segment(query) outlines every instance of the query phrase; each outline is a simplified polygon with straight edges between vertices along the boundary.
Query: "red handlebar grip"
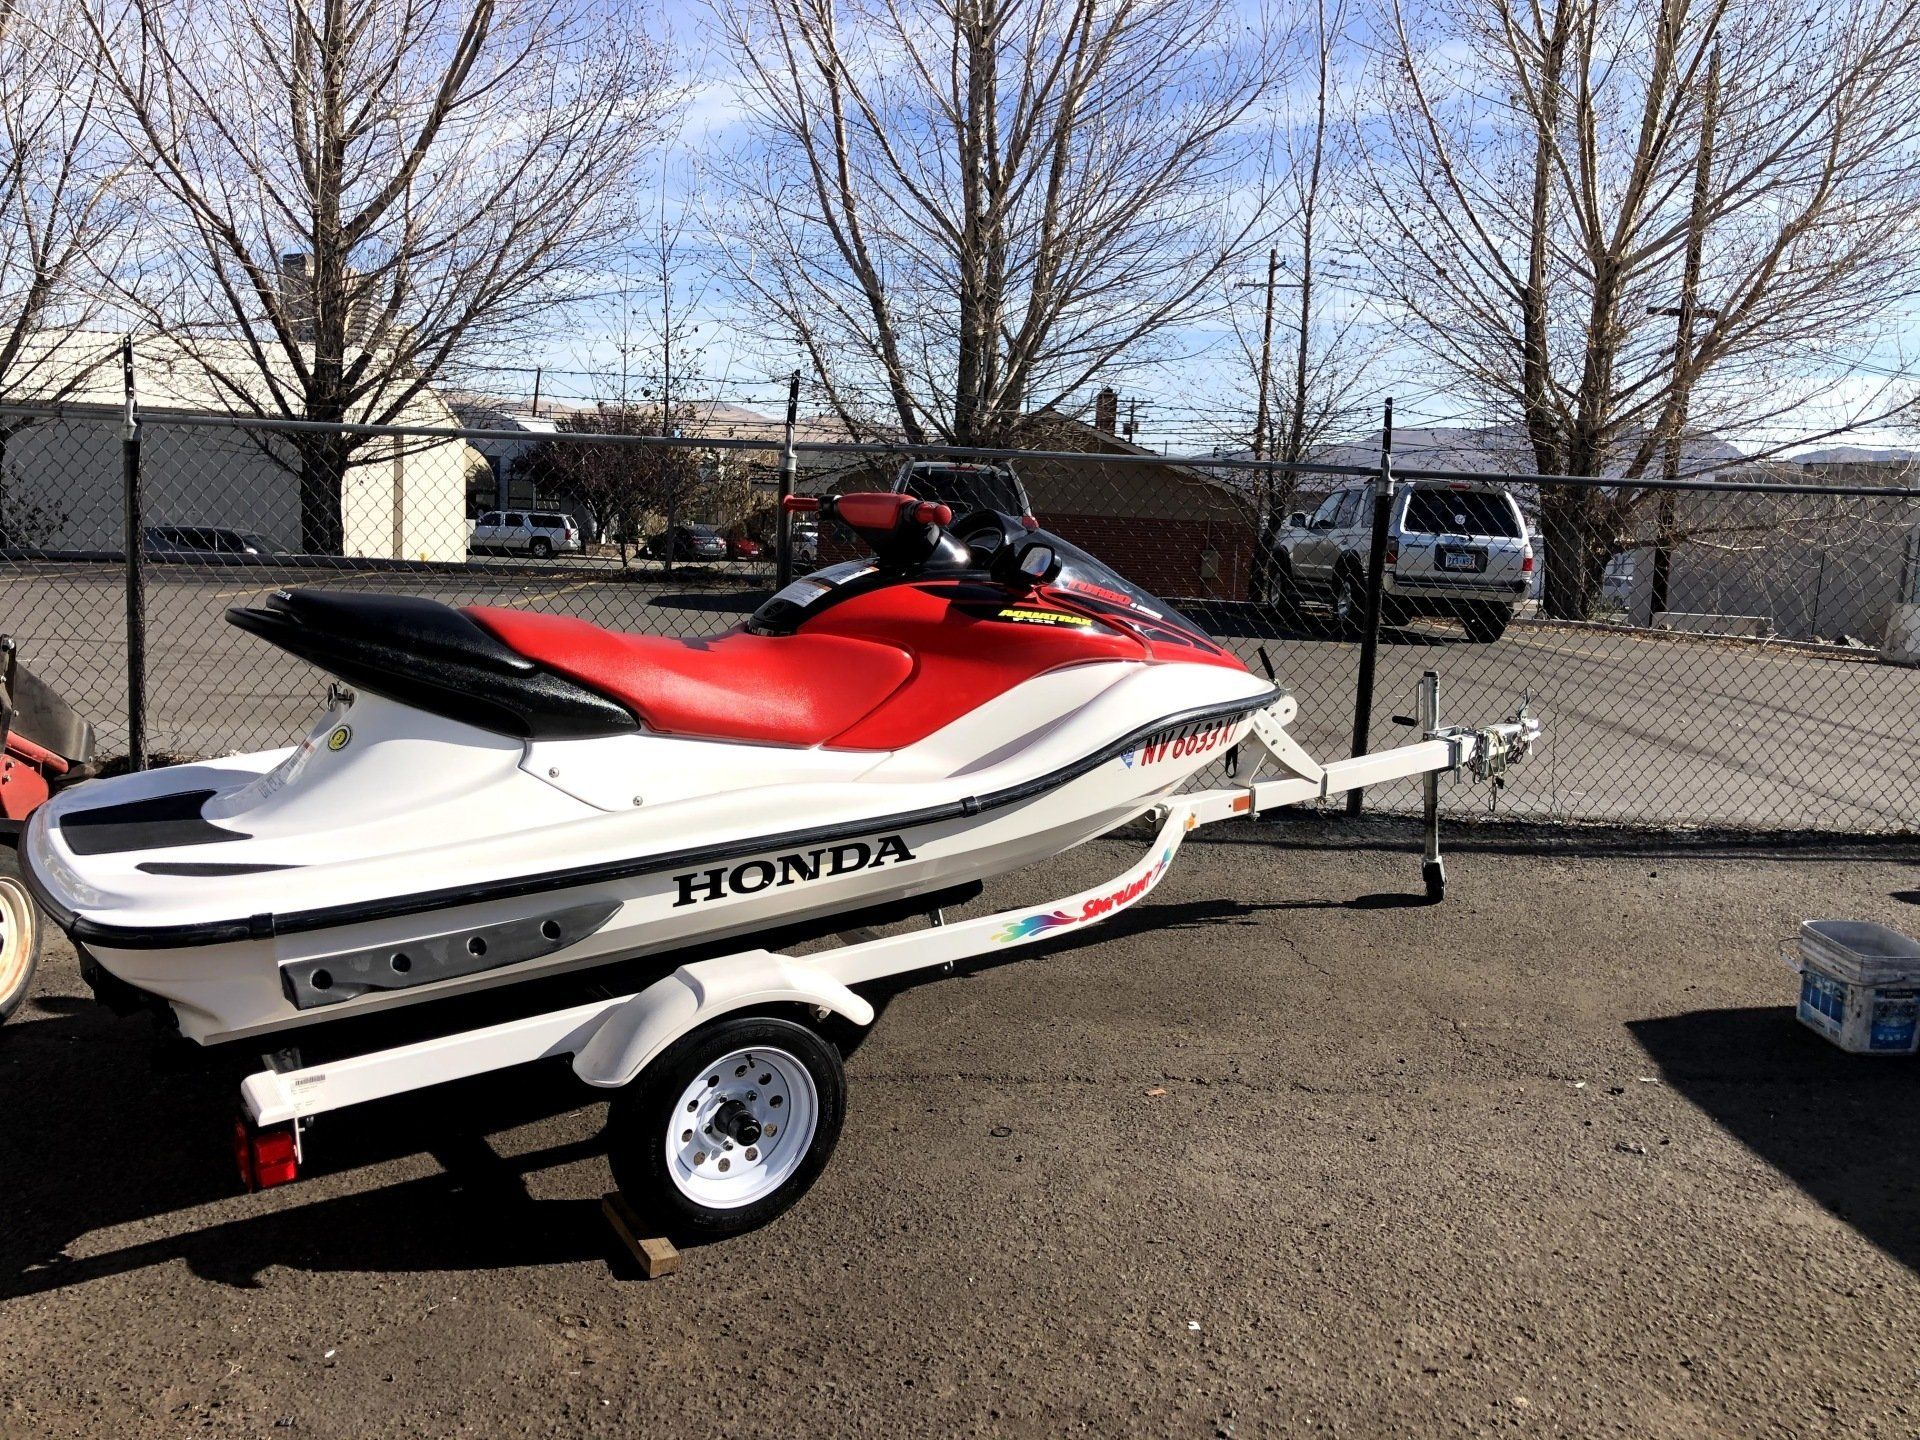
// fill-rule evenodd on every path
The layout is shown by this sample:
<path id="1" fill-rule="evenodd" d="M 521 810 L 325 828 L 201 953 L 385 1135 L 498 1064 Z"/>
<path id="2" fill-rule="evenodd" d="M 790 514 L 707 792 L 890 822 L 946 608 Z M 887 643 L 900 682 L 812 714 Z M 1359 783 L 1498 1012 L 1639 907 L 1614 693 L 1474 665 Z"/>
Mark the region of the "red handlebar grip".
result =
<path id="1" fill-rule="evenodd" d="M 950 524 L 953 518 L 951 508 L 943 503 L 933 502 L 920 502 L 911 513 L 911 519 L 913 523 L 945 526 Z"/>
<path id="2" fill-rule="evenodd" d="M 821 501 L 817 496 L 788 495 L 781 503 L 788 512 L 801 513 L 818 511 L 821 507 Z"/>

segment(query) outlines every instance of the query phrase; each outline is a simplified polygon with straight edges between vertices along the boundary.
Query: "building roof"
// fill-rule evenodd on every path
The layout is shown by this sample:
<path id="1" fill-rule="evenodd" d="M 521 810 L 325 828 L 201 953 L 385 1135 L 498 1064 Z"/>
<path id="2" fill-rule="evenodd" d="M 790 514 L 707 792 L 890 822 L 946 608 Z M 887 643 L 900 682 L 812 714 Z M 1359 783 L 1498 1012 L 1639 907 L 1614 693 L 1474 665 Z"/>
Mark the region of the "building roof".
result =
<path id="1" fill-rule="evenodd" d="M 196 335 L 185 341 L 163 334 L 135 334 L 133 340 L 135 386 L 139 407 L 144 414 L 277 415 L 277 406 L 248 344 L 235 337 Z M 40 401 L 74 408 L 102 408 L 118 412 L 124 407 L 124 381 L 119 355 L 124 336 L 102 330 L 68 329 L 41 331 L 27 340 L 27 352 L 15 370 L 22 378 L 21 387 L 9 396 L 11 403 L 30 405 Z M 410 426 L 446 427 L 457 424 L 454 412 L 430 383 L 414 394 L 391 423 Z M 267 354 L 283 387 L 293 387 L 293 375 L 279 351 L 270 348 Z M 241 394 L 215 377 L 223 374 Z"/>

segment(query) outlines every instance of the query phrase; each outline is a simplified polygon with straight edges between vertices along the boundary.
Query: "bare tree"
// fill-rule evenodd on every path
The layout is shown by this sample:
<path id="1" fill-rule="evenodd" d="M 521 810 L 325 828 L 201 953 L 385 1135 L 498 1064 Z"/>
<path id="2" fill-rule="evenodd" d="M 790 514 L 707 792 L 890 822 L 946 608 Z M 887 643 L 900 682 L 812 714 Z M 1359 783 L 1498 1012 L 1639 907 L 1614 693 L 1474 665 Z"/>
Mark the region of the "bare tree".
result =
<path id="1" fill-rule="evenodd" d="M 1339 271 L 1351 268 L 1351 240 L 1339 223 L 1339 180 L 1346 170 L 1348 132 L 1338 111 L 1340 79 L 1336 68 L 1350 18 L 1346 0 L 1316 0 L 1307 43 L 1310 83 L 1297 89 L 1280 119 L 1280 143 L 1286 162 L 1276 197 L 1285 219 L 1278 246 L 1270 251 L 1264 281 L 1240 280 L 1230 292 L 1230 313 L 1244 375 L 1257 394 L 1251 454 L 1286 464 L 1302 462 L 1364 400 L 1381 347 L 1354 298 L 1339 289 Z M 1269 528 L 1277 524 L 1296 487 L 1296 478 L 1286 471 L 1260 477 L 1259 510 Z M 1246 302 L 1253 293 L 1262 297 L 1257 308 Z"/>
<path id="2" fill-rule="evenodd" d="M 631 183 L 636 160 L 656 145 L 674 90 L 664 53 L 616 14 L 583 0 L 88 0 L 85 13 L 128 140 L 140 147 L 174 210 L 181 258 L 169 290 L 138 292 L 148 317 L 188 346 L 232 410 L 316 422 L 391 423 L 429 382 L 469 354 L 497 352 L 579 294 L 626 239 L 642 192 Z M 309 550 L 337 552 L 342 545 L 341 485 L 364 437 L 332 431 L 289 434 L 301 471 L 302 541 Z"/>
<path id="3" fill-rule="evenodd" d="M 724 165 L 739 205 L 726 229 L 741 291 L 773 333 L 809 355 L 833 411 L 858 434 L 882 416 L 910 443 L 1004 440 L 1022 412 L 1060 406 L 1091 377 L 1219 304 L 1220 277 L 1267 238 L 1265 150 L 1255 107 L 1280 76 L 1285 49 L 1228 0 L 710 0 L 726 51 L 740 57 L 753 141 Z"/>
<path id="4" fill-rule="evenodd" d="M 85 384 L 94 368 L 111 362 L 116 351 L 104 343 L 85 348 L 64 335 L 98 317 L 106 287 L 101 277 L 117 264 L 129 234 L 132 205 L 124 185 L 124 153 L 101 132 L 101 87 L 76 43 L 80 26 L 72 11 L 61 5 L 24 11 L 16 0 L 0 0 L 0 403 L 55 403 Z M 0 415 L 0 458 L 7 440 L 30 420 Z"/>
<path id="5" fill-rule="evenodd" d="M 697 452 L 685 446 L 662 443 L 670 433 L 658 408 L 603 403 L 593 409 L 570 412 L 557 421 L 561 436 L 540 444 L 525 461 L 540 492 L 564 494 L 588 510 L 603 535 L 617 544 L 623 569 L 629 562 L 630 550 L 643 538 L 639 533 L 651 515 L 674 515 L 699 485 L 703 474 Z M 644 443 L 622 443 L 597 437 L 627 437 Z M 670 525 L 666 550 L 671 556 L 672 538 Z"/>
<path id="6" fill-rule="evenodd" d="M 1615 486 L 1543 490 L 1549 612 L 1579 618 L 1591 612 L 1608 558 L 1642 542 L 1633 531 L 1651 491 L 1636 483 L 1680 443 L 1847 405 L 1829 432 L 1892 414 L 1910 399 L 1897 383 L 1850 397 L 1845 377 L 1887 334 L 1920 280 L 1913 215 L 1920 188 L 1920 5 L 1911 0 L 1662 0 L 1652 8 L 1611 0 L 1386 0 L 1375 26 L 1383 44 L 1361 136 L 1373 198 L 1368 253 L 1373 282 L 1442 384 L 1511 427 L 1537 471 L 1618 479 Z"/>

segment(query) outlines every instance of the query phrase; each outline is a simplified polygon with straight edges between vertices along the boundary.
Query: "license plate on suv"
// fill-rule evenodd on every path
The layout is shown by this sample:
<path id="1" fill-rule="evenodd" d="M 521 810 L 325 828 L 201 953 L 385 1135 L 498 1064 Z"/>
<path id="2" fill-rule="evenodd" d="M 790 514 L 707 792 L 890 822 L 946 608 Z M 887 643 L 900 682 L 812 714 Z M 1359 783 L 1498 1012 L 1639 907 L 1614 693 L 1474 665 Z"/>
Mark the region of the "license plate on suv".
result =
<path id="1" fill-rule="evenodd" d="M 1487 553 L 1482 550 L 1452 549 L 1441 549 L 1439 555 L 1441 568 L 1447 572 L 1483 573 L 1487 565 Z"/>

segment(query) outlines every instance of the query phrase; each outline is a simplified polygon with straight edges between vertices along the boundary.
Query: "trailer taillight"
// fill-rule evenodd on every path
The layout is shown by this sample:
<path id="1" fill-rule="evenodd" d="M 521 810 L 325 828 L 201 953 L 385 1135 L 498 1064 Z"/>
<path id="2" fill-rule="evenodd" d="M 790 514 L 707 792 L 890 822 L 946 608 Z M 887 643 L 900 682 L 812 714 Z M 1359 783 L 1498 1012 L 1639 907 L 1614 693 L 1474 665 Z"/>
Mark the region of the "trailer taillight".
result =
<path id="1" fill-rule="evenodd" d="M 234 1136 L 235 1160 L 244 1189 L 254 1191 L 287 1183 L 297 1179 L 300 1155 L 297 1133 L 292 1125 L 264 1128 L 255 1127 L 244 1116 L 235 1119 Z"/>

